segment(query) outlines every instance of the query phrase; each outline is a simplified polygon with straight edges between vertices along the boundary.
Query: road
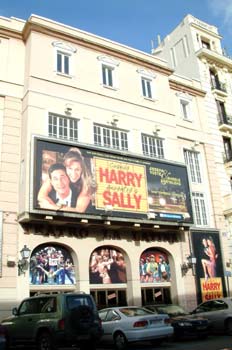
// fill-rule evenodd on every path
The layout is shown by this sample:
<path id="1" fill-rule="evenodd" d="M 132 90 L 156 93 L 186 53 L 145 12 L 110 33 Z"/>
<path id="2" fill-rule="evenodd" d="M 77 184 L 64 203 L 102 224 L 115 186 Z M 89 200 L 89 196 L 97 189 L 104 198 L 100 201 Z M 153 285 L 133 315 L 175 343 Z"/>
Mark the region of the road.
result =
<path id="1" fill-rule="evenodd" d="M 130 346 L 130 349 L 137 350 L 174 350 L 207 350 L 205 349 L 214 350 L 232 350 L 232 336 L 221 335 L 209 336 L 207 340 L 190 340 L 170 342 L 166 342 L 156 347 L 152 346 L 148 343 L 134 344 Z M 104 347 L 99 347 L 98 350 L 106 350 L 113 349 L 113 347 L 106 346 Z"/>

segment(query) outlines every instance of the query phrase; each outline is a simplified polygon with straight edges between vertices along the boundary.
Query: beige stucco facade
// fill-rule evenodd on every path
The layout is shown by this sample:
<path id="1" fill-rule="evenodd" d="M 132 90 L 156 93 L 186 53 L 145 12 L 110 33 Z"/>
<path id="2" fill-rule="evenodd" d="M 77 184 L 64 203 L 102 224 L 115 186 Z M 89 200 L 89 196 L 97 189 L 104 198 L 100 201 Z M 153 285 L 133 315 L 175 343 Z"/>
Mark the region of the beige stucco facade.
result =
<path id="1" fill-rule="evenodd" d="M 220 182 L 215 178 L 214 136 L 209 131 L 209 122 L 205 110 L 205 92 L 198 81 L 176 75 L 164 60 L 94 35 L 33 15 L 26 22 L 13 18 L 0 18 L 0 55 L 3 59 L 0 69 L 0 209 L 2 214 L 1 247 L 0 307 L 2 315 L 7 314 L 12 305 L 19 302 L 23 297 L 38 292 L 81 290 L 87 292 L 124 290 L 128 304 L 142 304 L 141 288 L 150 288 L 153 292 L 165 288 L 169 289 L 172 301 L 180 303 L 190 309 L 197 304 L 197 292 L 196 281 L 191 268 L 184 277 L 180 268 L 191 252 L 191 230 L 221 231 L 225 230 Z M 183 149 L 190 149 L 197 141 L 197 150 L 201 155 L 201 169 L 204 181 L 200 184 L 190 184 L 191 191 L 207 192 L 208 224 L 205 228 L 187 224 L 180 227 L 178 222 L 162 222 L 134 219 L 141 226 L 134 228 L 132 219 L 111 218 L 112 224 L 106 227 L 100 217 L 77 213 L 61 216 L 55 211 L 34 210 L 33 203 L 34 167 L 36 163 L 34 145 L 34 136 L 54 141 L 48 133 L 49 114 L 64 116 L 67 105 L 70 109 L 72 118 L 78 120 L 78 140 L 76 144 L 68 140 L 62 142 L 86 147 L 94 145 L 93 123 L 111 128 L 115 115 L 117 121 L 116 130 L 124 130 L 128 135 L 128 152 L 122 152 L 123 157 L 143 157 L 141 134 L 153 136 L 156 128 L 159 137 L 163 140 L 165 153 L 164 161 L 173 164 L 184 164 Z M 30 285 L 29 270 L 19 276 L 17 265 L 22 247 L 26 244 L 32 252 L 43 244 L 63 247 L 68 250 L 73 258 L 76 281 L 75 285 Z M 126 284 L 92 285 L 89 280 L 89 265 L 90 257 L 94 250 L 101 246 L 110 247 L 121 252 L 125 258 L 127 279 Z M 172 277 L 171 281 L 142 285 L 139 274 L 139 257 L 148 249 L 153 249 L 165 253 L 168 257 Z M 115 77 L 115 84 L 113 88 L 104 86 L 101 80 L 102 61 L 114 67 Z M 69 55 L 70 71 L 68 75 L 57 72 L 56 59 L 59 49 Z M 154 82 L 153 98 L 143 98 L 141 87 L 141 75 L 149 76 Z M 179 100 L 182 95 L 191 101 L 192 121 L 184 120 L 180 114 Z M 112 149 L 103 148 L 104 152 L 112 153 Z M 81 219 L 87 217 L 88 223 L 81 223 Z M 11 267 L 9 262 L 16 260 Z M 223 264 L 227 256 L 223 257 Z"/>

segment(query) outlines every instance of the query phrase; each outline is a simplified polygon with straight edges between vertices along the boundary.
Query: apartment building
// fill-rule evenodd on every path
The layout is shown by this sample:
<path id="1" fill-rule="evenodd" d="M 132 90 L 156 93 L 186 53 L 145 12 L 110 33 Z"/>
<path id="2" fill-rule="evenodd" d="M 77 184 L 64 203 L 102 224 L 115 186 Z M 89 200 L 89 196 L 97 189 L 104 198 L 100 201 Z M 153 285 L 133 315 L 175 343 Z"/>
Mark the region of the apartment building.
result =
<path id="1" fill-rule="evenodd" d="M 212 136 L 213 156 L 216 168 L 212 178 L 216 176 L 220 189 L 222 200 L 217 200 L 218 193 L 213 191 L 212 196 L 216 197 L 213 201 L 222 211 L 224 219 L 220 216 L 216 219 L 216 226 L 221 232 L 221 240 L 223 244 L 223 250 L 225 258 L 225 272 L 228 278 L 231 276 L 232 266 L 232 217 L 232 204 L 231 181 L 232 169 L 231 165 L 232 155 L 231 141 L 232 129 L 232 100 L 231 87 L 232 59 L 227 55 L 226 51 L 222 46 L 222 39 L 217 27 L 204 22 L 196 18 L 191 15 L 187 15 L 177 27 L 172 32 L 168 34 L 160 44 L 153 52 L 154 56 L 167 60 L 169 66 L 178 74 L 200 82 L 203 90 L 206 92 L 205 99 L 205 110 L 207 115 L 209 128 L 208 131 Z M 186 105 L 182 107 L 186 110 Z"/>
<path id="2" fill-rule="evenodd" d="M 218 163 L 215 159 L 215 143 L 219 140 L 220 129 L 215 135 L 211 133 L 211 122 L 205 109 L 206 91 L 198 79 L 174 73 L 167 61 L 152 54 L 148 54 L 78 29 L 32 14 L 27 21 L 11 18 L 0 18 L 0 153 L 0 210 L 1 215 L 0 248 L 0 303 L 1 315 L 7 314 L 11 306 L 26 296 L 38 293 L 67 292 L 77 290 L 92 293 L 99 307 L 110 305 L 138 305 L 155 302 L 177 302 L 191 309 L 201 300 L 228 293 L 224 272 L 225 261 L 222 238 L 224 214 L 221 208 L 223 197 L 222 180 L 216 177 Z M 215 251 L 214 265 L 206 267 L 210 241 Z"/>

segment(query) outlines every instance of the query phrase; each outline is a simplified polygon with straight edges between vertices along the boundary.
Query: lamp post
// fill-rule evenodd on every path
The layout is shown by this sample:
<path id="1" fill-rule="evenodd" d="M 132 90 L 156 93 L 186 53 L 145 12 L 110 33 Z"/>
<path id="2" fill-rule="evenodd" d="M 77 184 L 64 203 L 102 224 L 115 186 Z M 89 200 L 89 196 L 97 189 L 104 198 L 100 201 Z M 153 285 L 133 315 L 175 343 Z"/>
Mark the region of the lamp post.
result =
<path id="1" fill-rule="evenodd" d="M 28 259 L 29 259 L 31 250 L 25 245 L 24 246 L 20 251 L 21 257 L 21 258 L 18 262 L 18 275 L 24 274 L 25 276 L 25 271 L 27 270 L 29 266 Z"/>

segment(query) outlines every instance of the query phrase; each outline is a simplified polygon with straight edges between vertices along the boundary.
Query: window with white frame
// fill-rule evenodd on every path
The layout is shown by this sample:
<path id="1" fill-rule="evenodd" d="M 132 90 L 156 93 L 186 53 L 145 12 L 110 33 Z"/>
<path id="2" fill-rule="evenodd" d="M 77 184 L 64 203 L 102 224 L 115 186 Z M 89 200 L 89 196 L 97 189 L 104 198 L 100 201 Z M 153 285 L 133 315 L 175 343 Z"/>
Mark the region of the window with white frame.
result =
<path id="1" fill-rule="evenodd" d="M 142 138 L 142 150 L 144 155 L 151 157 L 157 158 L 164 159 L 164 150 L 163 139 L 162 139 L 158 137 L 142 134 L 141 136 Z"/>
<path id="2" fill-rule="evenodd" d="M 117 129 L 96 124 L 94 124 L 94 144 L 100 146 L 104 147 L 108 147 L 121 150 L 128 150 L 128 133 L 122 130 Z"/>
<path id="3" fill-rule="evenodd" d="M 152 99 L 152 90 L 151 85 L 152 81 L 153 80 L 149 79 L 143 77 L 141 78 L 142 88 L 142 92 L 144 97 Z"/>
<path id="4" fill-rule="evenodd" d="M 70 74 L 70 55 L 66 53 L 61 51 L 57 51 L 57 63 L 56 70 L 59 74 L 60 73 L 68 75 Z"/>
<path id="5" fill-rule="evenodd" d="M 116 70 L 119 65 L 119 62 L 116 60 L 110 57 L 106 56 L 99 56 L 98 59 L 100 63 L 101 79 L 102 84 L 104 87 L 108 87 L 116 89 L 118 85 L 117 78 Z"/>
<path id="6" fill-rule="evenodd" d="M 188 167 L 190 176 L 193 183 L 202 183 L 201 169 L 200 166 L 200 156 L 199 152 L 189 150 L 185 149 L 184 151 L 184 155 L 185 163 L 187 166 Z"/>
<path id="7" fill-rule="evenodd" d="M 76 51 L 76 49 L 69 45 L 65 44 L 62 42 L 57 41 L 52 43 L 52 44 L 55 49 L 55 71 L 59 74 L 70 76 L 72 73 L 72 57 L 73 55 Z"/>
<path id="8" fill-rule="evenodd" d="M 180 107 L 180 112 L 182 119 L 189 121 L 192 121 L 192 98 L 190 95 L 182 93 L 178 93 L 176 94 L 179 99 Z"/>
<path id="9" fill-rule="evenodd" d="M 208 224 L 208 218 L 207 214 L 205 198 L 204 193 L 198 192 L 192 192 L 193 205 L 195 217 L 195 221 L 196 225 L 201 226 L 207 226 Z"/>
<path id="10" fill-rule="evenodd" d="M 146 69 L 139 69 L 136 71 L 140 74 L 141 82 L 141 88 L 142 96 L 145 98 L 149 99 L 153 99 L 155 98 L 154 89 L 154 80 L 156 77 L 156 76 L 153 72 L 145 70 Z"/>
<path id="11" fill-rule="evenodd" d="M 102 67 L 102 82 L 104 86 L 114 87 L 113 86 L 113 82 L 114 68 L 109 66 L 107 66 L 103 64 Z"/>
<path id="12" fill-rule="evenodd" d="M 58 115 L 50 113 L 48 117 L 48 135 L 51 137 L 67 140 L 74 141 L 78 141 L 78 120 L 76 119 Z"/>

